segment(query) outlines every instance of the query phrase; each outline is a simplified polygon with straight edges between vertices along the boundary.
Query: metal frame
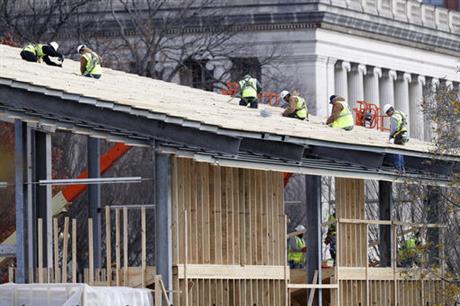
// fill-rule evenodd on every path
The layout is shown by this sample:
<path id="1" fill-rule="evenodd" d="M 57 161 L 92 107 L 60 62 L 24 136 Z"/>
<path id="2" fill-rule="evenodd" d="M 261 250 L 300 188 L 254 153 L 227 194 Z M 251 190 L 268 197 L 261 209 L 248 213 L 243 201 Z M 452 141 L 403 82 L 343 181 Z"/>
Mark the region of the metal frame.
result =
<path id="1" fill-rule="evenodd" d="M 156 113 L 151 111 L 135 109 L 130 106 L 118 104 L 110 101 L 104 101 L 97 99 L 63 92 L 12 80 L 0 78 L 0 109 L 3 104 L 4 111 L 21 112 L 31 116 L 37 116 L 52 121 L 56 124 L 64 124 L 64 128 L 74 124 L 80 128 L 89 127 L 90 122 L 97 123 L 93 128 L 95 132 L 105 132 L 109 134 L 113 132 L 124 133 L 126 138 L 133 138 L 139 141 L 132 132 L 144 127 L 137 137 L 147 136 L 165 140 L 174 141 L 216 150 L 218 152 L 237 154 L 240 138 L 247 138 L 276 141 L 304 146 L 314 146 L 371 152 L 382 154 L 402 154 L 406 156 L 415 156 L 425 158 L 432 158 L 433 154 L 429 152 L 412 151 L 403 147 L 399 149 L 386 147 L 344 143 L 336 141 L 327 141 L 316 139 L 309 139 L 266 133 L 231 130 L 182 118 L 172 117 L 162 113 Z M 113 122 L 120 118 L 109 118 L 101 113 L 106 111 L 117 116 L 124 114 L 130 116 L 135 116 L 135 120 L 120 121 L 114 126 L 105 127 L 103 118 Z M 446 154 L 438 159 L 460 161 L 460 156 L 450 156 Z M 213 134 L 216 142 L 208 142 Z M 76 108 L 80 108 L 81 113 L 71 111 Z M 190 138 L 198 133 L 200 137 L 196 139 Z M 98 107 L 98 112 L 94 112 L 94 107 Z M 57 99 L 61 104 L 55 105 Z M 41 100 L 46 96 L 46 102 Z M 132 133 L 126 133 L 128 128 Z M 225 148 L 225 141 L 229 146 Z M 118 131 L 113 129 L 118 126 Z"/>

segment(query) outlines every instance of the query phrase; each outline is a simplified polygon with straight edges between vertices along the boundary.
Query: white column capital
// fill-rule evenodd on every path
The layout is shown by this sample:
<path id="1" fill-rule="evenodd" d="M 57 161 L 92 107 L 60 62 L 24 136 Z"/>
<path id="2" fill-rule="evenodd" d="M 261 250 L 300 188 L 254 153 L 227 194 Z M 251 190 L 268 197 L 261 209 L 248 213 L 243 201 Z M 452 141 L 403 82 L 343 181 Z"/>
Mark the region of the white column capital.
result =
<path id="1" fill-rule="evenodd" d="M 350 62 L 344 61 L 342 61 L 342 69 L 343 69 L 348 72 L 352 71 L 351 70 L 351 66 Z"/>
<path id="2" fill-rule="evenodd" d="M 394 70 L 389 70 L 388 73 L 389 78 L 393 80 L 393 81 L 397 79 L 397 72 Z"/>
<path id="3" fill-rule="evenodd" d="M 367 69 L 365 65 L 363 64 L 358 64 L 357 69 L 357 71 L 363 75 L 366 75 L 367 73 Z"/>
<path id="4" fill-rule="evenodd" d="M 446 83 L 446 88 L 453 88 L 453 82 L 449 80 L 446 80 L 445 85 Z"/>
<path id="5" fill-rule="evenodd" d="M 426 80 L 425 76 L 418 75 L 417 78 L 417 82 L 421 84 L 423 86 L 425 85 L 426 81 Z"/>
<path id="6" fill-rule="evenodd" d="M 437 78 L 432 78 L 431 82 L 433 86 L 438 86 L 440 84 L 440 80 Z"/>
<path id="7" fill-rule="evenodd" d="M 338 60 L 337 58 L 332 57 L 328 57 L 327 62 L 327 64 L 334 65 L 335 65 Z"/>
<path id="8" fill-rule="evenodd" d="M 376 77 L 381 78 L 382 76 L 382 69 L 378 67 L 374 67 L 373 69 L 373 73 Z"/>
<path id="9" fill-rule="evenodd" d="M 408 73 L 404 72 L 403 74 L 402 72 L 402 80 L 408 83 L 410 83 L 412 81 L 412 77 L 410 73 Z"/>

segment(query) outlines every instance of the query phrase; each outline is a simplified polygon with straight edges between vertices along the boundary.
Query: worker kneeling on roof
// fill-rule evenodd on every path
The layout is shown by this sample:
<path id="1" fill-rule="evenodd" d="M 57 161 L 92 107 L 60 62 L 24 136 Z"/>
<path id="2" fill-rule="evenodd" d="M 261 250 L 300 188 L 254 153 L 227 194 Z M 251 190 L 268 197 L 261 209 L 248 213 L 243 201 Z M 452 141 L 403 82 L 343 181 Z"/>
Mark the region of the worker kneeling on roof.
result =
<path id="1" fill-rule="evenodd" d="M 31 62 L 35 62 L 40 63 L 43 61 L 48 65 L 53 66 L 62 67 L 63 57 L 61 53 L 57 51 L 59 47 L 58 43 L 53 41 L 48 44 L 27 44 L 22 50 L 20 54 L 21 58 L 26 61 Z M 56 63 L 51 60 L 50 57 L 57 57 L 61 63 Z"/>
<path id="2" fill-rule="evenodd" d="M 386 104 L 383 109 L 383 111 L 386 115 L 390 117 L 390 126 L 389 143 L 394 144 L 403 145 L 409 141 L 407 130 L 407 118 L 406 114 L 401 111 L 396 111 L 391 104 Z M 404 171 L 404 157 L 401 155 L 394 155 L 394 167 L 401 171 Z"/>
<path id="3" fill-rule="evenodd" d="M 326 124 L 334 128 L 344 129 L 344 130 L 348 131 L 352 130 L 354 126 L 354 122 L 353 117 L 347 102 L 344 98 L 340 96 L 333 95 L 329 97 L 330 104 L 333 104 L 332 112 L 328 119 L 327 118 Z"/>
<path id="4" fill-rule="evenodd" d="M 291 269 L 300 269 L 304 268 L 305 264 L 306 243 L 303 237 L 307 229 L 302 225 L 298 225 L 295 229 L 297 235 L 289 237 L 288 244 L 288 263 Z"/>
<path id="5" fill-rule="evenodd" d="M 85 45 L 78 45 L 77 51 L 80 55 L 80 70 L 82 75 L 87 77 L 91 77 L 97 79 L 101 78 L 102 71 L 101 64 L 102 60 L 99 55 L 98 55 L 93 51 Z"/>
<path id="6" fill-rule="evenodd" d="M 305 99 L 299 96 L 293 95 L 288 91 L 287 90 L 283 90 L 280 94 L 280 98 L 283 100 L 288 103 L 288 105 L 282 115 L 286 117 L 296 118 L 302 120 L 308 119 L 308 114 L 309 116 L 308 109 Z"/>
<path id="7" fill-rule="evenodd" d="M 262 91 L 262 87 L 260 83 L 256 78 L 252 78 L 251 75 L 247 74 L 243 78 L 239 83 L 239 92 L 241 99 L 238 105 L 245 106 L 250 106 L 250 108 L 258 108 L 258 94 Z"/>

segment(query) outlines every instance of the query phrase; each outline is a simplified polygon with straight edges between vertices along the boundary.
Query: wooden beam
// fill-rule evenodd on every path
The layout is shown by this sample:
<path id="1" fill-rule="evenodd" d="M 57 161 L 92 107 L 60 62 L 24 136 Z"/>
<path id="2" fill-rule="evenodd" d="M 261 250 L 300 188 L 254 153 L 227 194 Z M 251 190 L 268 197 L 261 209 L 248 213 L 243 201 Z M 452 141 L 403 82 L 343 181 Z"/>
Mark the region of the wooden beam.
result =
<path id="1" fill-rule="evenodd" d="M 218 265 L 196 264 L 186 264 L 186 276 L 184 273 L 184 265 L 181 264 L 176 266 L 179 279 L 185 279 L 185 276 L 190 279 L 237 279 L 270 280 L 285 280 L 285 266 L 254 265 L 248 265 L 244 266 L 236 265 Z"/>

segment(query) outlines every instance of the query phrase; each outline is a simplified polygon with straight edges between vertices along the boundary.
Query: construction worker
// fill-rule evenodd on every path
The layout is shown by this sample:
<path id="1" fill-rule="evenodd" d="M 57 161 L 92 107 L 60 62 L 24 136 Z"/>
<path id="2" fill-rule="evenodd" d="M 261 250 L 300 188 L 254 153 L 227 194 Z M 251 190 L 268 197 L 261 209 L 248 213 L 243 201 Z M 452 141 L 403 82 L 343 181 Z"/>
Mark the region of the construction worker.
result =
<path id="1" fill-rule="evenodd" d="M 288 90 L 283 90 L 280 94 L 280 98 L 288 104 L 288 107 L 284 111 L 282 115 L 286 117 L 296 118 L 302 120 L 308 119 L 308 114 L 309 116 L 308 109 L 305 99 L 299 96 L 291 94 Z"/>
<path id="2" fill-rule="evenodd" d="M 93 51 L 85 45 L 78 45 L 77 52 L 81 55 L 80 62 L 80 70 L 82 75 L 88 77 L 98 79 L 102 76 L 102 71 L 101 66 L 102 60 L 99 55 L 98 55 Z"/>
<path id="3" fill-rule="evenodd" d="M 54 41 L 47 44 L 28 44 L 24 47 L 20 53 L 21 58 L 26 61 L 31 62 L 41 63 L 43 61 L 48 65 L 53 66 L 62 67 L 63 57 L 61 53 L 57 51 L 60 45 Z M 50 57 L 57 57 L 60 63 L 56 63 L 51 60 Z"/>
<path id="4" fill-rule="evenodd" d="M 290 237 L 288 241 L 288 263 L 291 269 L 300 269 L 304 268 L 305 264 L 306 243 L 303 237 L 307 229 L 302 225 L 298 225 L 295 229 L 296 235 Z"/>
<path id="5" fill-rule="evenodd" d="M 336 261 L 336 216 L 335 212 L 329 216 L 328 221 L 328 229 L 324 243 L 329 246 L 329 251 L 335 267 Z"/>
<path id="6" fill-rule="evenodd" d="M 327 120 L 326 124 L 334 128 L 344 129 L 344 130 L 348 131 L 352 130 L 354 126 L 354 122 L 353 118 L 352 113 L 345 99 L 341 96 L 331 95 L 329 99 L 329 103 L 333 105 L 331 114 Z"/>
<path id="7" fill-rule="evenodd" d="M 386 104 L 383 108 L 383 112 L 390 117 L 390 126 L 389 143 L 394 144 L 403 145 L 409 141 L 407 130 L 407 115 L 400 111 L 396 111 L 391 104 Z M 401 155 L 394 155 L 394 164 L 395 168 L 401 171 L 404 171 L 404 157 Z"/>
<path id="8" fill-rule="evenodd" d="M 262 91 L 262 87 L 258 80 L 250 75 L 246 74 L 243 79 L 239 81 L 239 92 L 241 99 L 238 105 L 245 106 L 250 106 L 250 108 L 258 108 L 258 94 Z"/>
<path id="9" fill-rule="evenodd" d="M 417 249 L 420 245 L 419 232 L 418 232 L 414 235 L 412 235 L 403 241 L 402 246 L 399 248 L 398 253 L 398 257 L 400 265 L 400 266 L 405 267 L 411 267 L 416 264 L 417 260 Z"/>

